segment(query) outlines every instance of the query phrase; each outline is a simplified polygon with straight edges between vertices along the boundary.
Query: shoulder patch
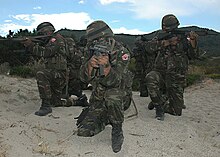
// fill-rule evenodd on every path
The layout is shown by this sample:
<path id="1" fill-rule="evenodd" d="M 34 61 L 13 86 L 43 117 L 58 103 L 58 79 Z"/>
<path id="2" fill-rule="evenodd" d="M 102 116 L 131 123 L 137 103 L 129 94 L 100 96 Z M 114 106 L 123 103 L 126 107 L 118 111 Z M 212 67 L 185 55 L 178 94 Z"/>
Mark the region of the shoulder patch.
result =
<path id="1" fill-rule="evenodd" d="M 51 38 L 50 40 L 51 42 L 55 42 L 56 40 L 56 38 Z"/>
<path id="2" fill-rule="evenodd" d="M 125 54 L 122 55 L 122 60 L 124 61 L 129 59 L 129 55 L 125 53 Z"/>

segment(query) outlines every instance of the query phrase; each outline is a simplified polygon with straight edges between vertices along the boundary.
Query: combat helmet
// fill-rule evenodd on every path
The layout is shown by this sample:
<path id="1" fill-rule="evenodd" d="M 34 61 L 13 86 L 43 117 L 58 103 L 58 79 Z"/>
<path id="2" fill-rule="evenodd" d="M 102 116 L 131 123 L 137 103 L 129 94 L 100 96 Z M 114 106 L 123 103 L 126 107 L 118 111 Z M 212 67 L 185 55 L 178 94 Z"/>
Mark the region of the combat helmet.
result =
<path id="1" fill-rule="evenodd" d="M 162 29 L 169 32 L 170 31 L 171 31 L 179 26 L 180 24 L 176 16 L 172 14 L 167 14 L 169 15 L 165 15 L 162 19 Z"/>
<path id="2" fill-rule="evenodd" d="M 42 22 L 44 23 L 40 23 L 37 27 L 37 32 L 38 34 L 42 34 L 46 32 L 54 32 L 55 30 L 54 26 L 49 22 Z"/>
<path id="3" fill-rule="evenodd" d="M 112 37 L 114 36 L 113 32 L 109 26 L 103 21 L 102 20 L 99 20 L 95 21 L 88 25 L 86 31 L 86 37 L 88 41 L 93 41 L 91 40 L 97 39 L 101 37 Z"/>

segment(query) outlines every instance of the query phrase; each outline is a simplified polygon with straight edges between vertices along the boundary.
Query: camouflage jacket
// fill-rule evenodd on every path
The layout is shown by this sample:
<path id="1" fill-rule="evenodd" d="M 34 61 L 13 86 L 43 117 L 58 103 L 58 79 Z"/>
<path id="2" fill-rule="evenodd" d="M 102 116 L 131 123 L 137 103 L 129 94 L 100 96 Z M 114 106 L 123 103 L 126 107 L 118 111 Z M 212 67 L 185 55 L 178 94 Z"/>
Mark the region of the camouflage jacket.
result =
<path id="1" fill-rule="evenodd" d="M 80 77 L 83 82 L 92 84 L 93 88 L 92 97 L 96 99 L 97 100 L 103 100 L 107 97 L 110 97 L 114 99 L 118 99 L 119 97 L 125 95 L 122 90 L 125 88 L 125 84 L 123 80 L 124 76 L 126 73 L 128 69 L 128 64 L 130 60 L 130 52 L 118 42 L 116 41 L 113 49 L 109 55 L 111 68 L 110 72 L 107 76 L 103 77 L 96 77 L 92 71 L 93 78 L 92 76 L 92 78 L 88 76 L 88 60 L 89 60 L 91 56 L 87 56 L 87 61 L 81 66 L 80 73 Z M 89 49 L 87 46 L 88 50 L 86 51 L 89 51 Z"/>
<path id="2" fill-rule="evenodd" d="M 148 48 L 144 46 L 146 45 L 143 43 L 148 42 L 140 39 L 139 39 L 137 40 L 136 40 L 134 49 L 133 50 L 134 57 L 136 62 L 135 66 L 136 70 L 136 77 L 139 78 L 145 77 L 148 72 L 152 70 L 155 58 L 155 53 L 153 53 L 150 51 L 148 51 Z"/>
<path id="3" fill-rule="evenodd" d="M 67 67 L 67 54 L 65 42 L 64 37 L 63 37 L 59 34 L 55 34 L 47 41 L 49 42 L 45 45 L 36 44 L 32 47 L 32 51 L 33 55 L 40 56 L 38 57 L 43 57 L 45 62 L 45 68 L 50 69 L 61 70 L 65 70 Z"/>
<path id="4" fill-rule="evenodd" d="M 159 71 L 165 73 L 172 73 L 179 72 L 184 74 L 187 70 L 188 69 L 188 65 L 189 59 L 192 59 L 197 57 L 198 53 L 198 47 L 194 48 L 193 48 L 185 35 L 178 34 L 178 35 L 173 34 L 173 37 L 178 37 L 178 43 L 175 45 L 170 45 L 166 47 L 163 46 L 160 40 L 157 40 L 157 38 L 154 38 L 154 39 L 150 41 L 145 43 L 145 46 L 150 53 L 154 53 L 157 55 L 156 56 L 153 67 L 154 70 Z"/>
<path id="5" fill-rule="evenodd" d="M 78 48 L 75 42 L 72 38 L 65 38 L 65 40 L 67 44 L 66 47 L 67 45 L 67 65 L 70 72 L 69 75 L 70 79 L 72 79 L 79 78 L 79 74 L 80 66 L 82 65 L 83 53 L 79 47 Z"/>

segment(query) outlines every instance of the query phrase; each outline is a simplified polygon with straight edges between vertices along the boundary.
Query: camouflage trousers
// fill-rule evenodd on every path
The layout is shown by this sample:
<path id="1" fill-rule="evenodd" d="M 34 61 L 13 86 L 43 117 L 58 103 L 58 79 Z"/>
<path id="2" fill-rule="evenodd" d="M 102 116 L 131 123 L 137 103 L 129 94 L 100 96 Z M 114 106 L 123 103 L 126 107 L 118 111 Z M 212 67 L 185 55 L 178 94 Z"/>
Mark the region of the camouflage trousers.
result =
<path id="1" fill-rule="evenodd" d="M 79 78 L 70 78 L 68 84 L 68 91 L 69 95 L 77 95 L 75 96 L 80 97 L 82 94 L 82 88 L 83 84 Z"/>
<path id="2" fill-rule="evenodd" d="M 171 114 L 176 115 L 181 115 L 182 113 L 182 109 L 185 108 L 183 96 L 184 91 L 185 79 L 185 75 L 180 73 L 169 73 L 163 74 L 159 72 L 155 71 L 152 71 L 148 73 L 146 77 L 146 81 L 148 89 L 149 94 L 151 99 L 154 104 L 163 106 L 167 100 L 167 102 L 170 102 L 164 106 L 168 111 L 167 110 L 168 113 L 171 112 Z M 163 89 L 167 90 L 166 91 L 166 93 L 164 93 Z"/>
<path id="3" fill-rule="evenodd" d="M 90 137 L 95 135 L 99 133 L 103 130 L 104 130 L 106 125 L 110 124 L 113 125 L 122 124 L 124 120 L 124 111 L 122 99 L 120 98 L 117 99 L 109 97 L 104 100 L 100 100 L 94 99 L 94 95 L 92 94 L 90 98 L 90 106 L 86 109 L 84 109 L 85 113 L 82 112 L 77 122 L 78 130 L 78 135 L 81 136 Z"/>
<path id="4" fill-rule="evenodd" d="M 66 82 L 65 79 L 66 75 L 66 71 L 64 70 L 56 71 L 58 70 L 47 69 L 43 69 L 45 70 L 39 71 L 36 73 L 36 77 L 39 93 L 41 99 L 49 100 L 53 106 L 60 106 L 56 104 L 62 103 L 61 102 L 61 97 L 62 91 L 65 86 Z"/>

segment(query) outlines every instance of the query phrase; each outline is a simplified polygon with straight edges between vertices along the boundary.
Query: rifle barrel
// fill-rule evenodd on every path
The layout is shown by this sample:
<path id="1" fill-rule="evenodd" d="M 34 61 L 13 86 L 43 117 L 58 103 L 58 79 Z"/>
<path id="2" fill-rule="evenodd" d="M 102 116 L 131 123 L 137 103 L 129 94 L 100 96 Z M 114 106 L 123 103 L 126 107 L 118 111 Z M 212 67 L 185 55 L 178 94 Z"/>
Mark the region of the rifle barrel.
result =
<path id="1" fill-rule="evenodd" d="M 21 42 L 27 40 L 29 38 L 31 41 L 36 42 L 42 42 L 40 39 L 48 37 L 50 37 L 50 35 L 41 35 L 39 36 L 30 36 L 22 37 L 10 38 L 0 39 L 0 41 L 17 41 Z"/>
<path id="2" fill-rule="evenodd" d="M 211 33 L 207 30 L 200 30 L 196 31 L 193 31 L 200 36 L 213 35 L 218 35 L 218 33 Z M 177 34 L 186 34 L 186 35 L 190 33 L 192 31 L 190 30 L 181 30 L 177 29 L 177 30 L 172 31 Z"/>

